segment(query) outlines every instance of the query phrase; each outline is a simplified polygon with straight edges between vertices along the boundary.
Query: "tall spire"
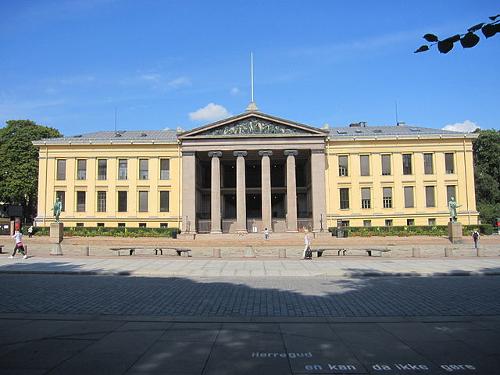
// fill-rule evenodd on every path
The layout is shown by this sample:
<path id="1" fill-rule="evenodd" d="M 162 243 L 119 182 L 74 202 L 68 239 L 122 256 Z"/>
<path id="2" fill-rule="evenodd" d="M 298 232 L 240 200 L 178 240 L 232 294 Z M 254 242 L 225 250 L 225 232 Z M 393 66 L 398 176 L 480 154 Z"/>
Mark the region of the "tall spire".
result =
<path id="1" fill-rule="evenodd" d="M 245 110 L 250 111 L 258 111 L 258 107 L 254 101 L 254 78 L 253 59 L 253 52 L 251 52 L 250 57 L 250 68 L 251 88 L 251 101 Z"/>

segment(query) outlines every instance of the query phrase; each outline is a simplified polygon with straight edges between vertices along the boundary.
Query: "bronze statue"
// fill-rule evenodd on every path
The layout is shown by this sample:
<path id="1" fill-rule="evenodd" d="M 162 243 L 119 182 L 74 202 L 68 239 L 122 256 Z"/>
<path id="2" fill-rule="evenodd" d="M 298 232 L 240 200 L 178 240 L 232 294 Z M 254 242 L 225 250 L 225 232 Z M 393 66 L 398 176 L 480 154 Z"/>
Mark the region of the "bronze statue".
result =
<path id="1" fill-rule="evenodd" d="M 454 198 L 455 197 L 451 197 L 449 203 L 448 201 L 448 206 L 450 214 L 451 220 L 454 223 L 458 222 L 457 221 L 457 208 L 462 206 L 460 205 L 458 205 Z"/>
<path id="2" fill-rule="evenodd" d="M 53 207 L 53 214 L 57 223 L 59 222 L 59 218 L 62 210 L 62 202 L 61 202 L 59 197 L 56 197 L 56 200 Z"/>

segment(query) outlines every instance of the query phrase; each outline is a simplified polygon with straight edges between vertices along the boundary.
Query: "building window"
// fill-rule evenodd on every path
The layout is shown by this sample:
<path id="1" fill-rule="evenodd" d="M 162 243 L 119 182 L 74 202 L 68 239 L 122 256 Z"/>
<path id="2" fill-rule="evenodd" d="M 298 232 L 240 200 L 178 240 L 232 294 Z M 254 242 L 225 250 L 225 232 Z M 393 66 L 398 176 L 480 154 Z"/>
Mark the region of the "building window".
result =
<path id="1" fill-rule="evenodd" d="M 104 227 L 105 226 L 104 223 L 97 223 L 97 227 Z"/>
<path id="2" fill-rule="evenodd" d="M 99 159 L 98 162 L 98 180 L 106 180 L 107 178 L 107 160 L 105 159 Z"/>
<path id="3" fill-rule="evenodd" d="M 160 159 L 160 179 L 163 180 L 169 180 L 170 178 L 170 160 L 168 159 Z"/>
<path id="4" fill-rule="evenodd" d="M 97 212 L 106 212 L 106 191 L 98 191 L 97 194 Z"/>
<path id="5" fill-rule="evenodd" d="M 414 206 L 414 187 L 410 186 L 405 186 L 404 188 L 404 192 L 405 208 L 413 208 Z"/>
<path id="6" fill-rule="evenodd" d="M 404 154 L 402 155 L 403 159 L 403 174 L 406 175 L 411 175 L 412 173 L 412 155 L 410 154 Z"/>
<path id="7" fill-rule="evenodd" d="M 390 227 L 393 226 L 393 220 L 391 219 L 386 219 L 385 221 L 385 225 L 386 227 Z"/>
<path id="8" fill-rule="evenodd" d="M 61 212 L 63 212 L 65 211 L 65 191 L 56 191 L 56 198 L 60 198 L 59 199 L 61 202 L 61 207 L 62 205 Z"/>
<path id="9" fill-rule="evenodd" d="M 363 220 L 363 227 L 371 227 L 371 220 Z"/>
<path id="10" fill-rule="evenodd" d="M 415 220 L 413 219 L 407 219 L 407 226 L 414 226 L 415 224 Z"/>
<path id="11" fill-rule="evenodd" d="M 86 174 L 87 160 L 85 159 L 78 159 L 77 162 L 77 179 L 80 180 L 86 180 Z"/>
<path id="12" fill-rule="evenodd" d="M 160 223 L 160 228 L 164 229 L 168 228 L 168 223 Z"/>
<path id="13" fill-rule="evenodd" d="M 126 226 L 126 224 L 124 223 L 118 223 L 118 227 L 121 228 L 125 228 Z"/>
<path id="14" fill-rule="evenodd" d="M 370 188 L 361 188 L 361 206 L 363 209 L 367 209 L 371 208 L 371 195 Z"/>
<path id="15" fill-rule="evenodd" d="M 139 228 L 146 228 L 147 226 L 147 224 L 145 223 L 139 223 Z"/>
<path id="16" fill-rule="evenodd" d="M 369 176 L 370 174 L 370 168 L 369 159 L 369 155 L 361 155 L 360 158 L 360 170 L 361 176 Z"/>
<path id="17" fill-rule="evenodd" d="M 76 227 L 84 227 L 84 223 L 76 223 Z"/>
<path id="18" fill-rule="evenodd" d="M 392 188 L 390 187 L 384 187 L 383 190 L 383 207 L 386 208 L 392 208 Z"/>
<path id="19" fill-rule="evenodd" d="M 66 160 L 64 159 L 58 159 L 56 162 L 57 165 L 56 166 L 57 171 L 56 172 L 57 176 L 57 180 L 65 180 L 66 178 Z"/>
<path id="20" fill-rule="evenodd" d="M 119 163 L 118 172 L 118 179 L 121 180 L 127 180 L 128 176 L 128 160 L 126 159 L 119 159 L 118 165 Z"/>
<path id="21" fill-rule="evenodd" d="M 426 207 L 435 207 L 435 190 L 434 186 L 427 186 L 425 187 L 426 197 Z"/>
<path id="22" fill-rule="evenodd" d="M 148 212 L 148 191 L 139 191 L 139 212 Z"/>
<path id="23" fill-rule="evenodd" d="M 349 227 L 350 225 L 350 221 L 348 220 L 337 220 L 337 227 L 341 228 L 342 227 Z"/>
<path id="24" fill-rule="evenodd" d="M 127 195 L 128 195 L 127 191 L 118 191 L 118 212 L 127 212 L 128 203 L 127 202 Z"/>
<path id="25" fill-rule="evenodd" d="M 433 161 L 433 154 L 431 153 L 424 153 L 424 173 L 427 174 L 434 174 Z"/>
<path id="26" fill-rule="evenodd" d="M 161 191 L 160 194 L 160 212 L 168 212 L 169 210 L 169 191 Z"/>
<path id="27" fill-rule="evenodd" d="M 456 200 L 456 186 L 452 185 L 448 185 L 450 186 L 446 186 L 447 192 L 447 202 L 449 202 L 450 201 L 452 197 Z"/>
<path id="28" fill-rule="evenodd" d="M 339 176 L 348 176 L 348 156 L 338 156 L 339 168 Z"/>
<path id="29" fill-rule="evenodd" d="M 382 167 L 382 175 L 391 175 L 391 155 L 389 154 L 383 154 L 385 155 L 381 155 Z"/>
<path id="30" fill-rule="evenodd" d="M 454 168 L 454 154 L 452 153 L 445 153 L 445 169 L 447 174 L 451 174 L 455 173 Z"/>
<path id="31" fill-rule="evenodd" d="M 429 218 L 428 221 L 428 225 L 431 226 L 435 226 L 436 224 L 436 219 L 434 218 Z"/>
<path id="32" fill-rule="evenodd" d="M 139 179 L 142 180 L 147 180 L 148 178 L 148 159 L 140 159 L 139 162 Z"/>
<path id="33" fill-rule="evenodd" d="M 340 209 L 349 209 L 349 189 L 347 188 L 340 188 Z"/>
<path id="34" fill-rule="evenodd" d="M 77 212 L 85 212 L 86 208 L 85 209 L 86 203 L 86 192 L 84 191 L 77 191 Z"/>

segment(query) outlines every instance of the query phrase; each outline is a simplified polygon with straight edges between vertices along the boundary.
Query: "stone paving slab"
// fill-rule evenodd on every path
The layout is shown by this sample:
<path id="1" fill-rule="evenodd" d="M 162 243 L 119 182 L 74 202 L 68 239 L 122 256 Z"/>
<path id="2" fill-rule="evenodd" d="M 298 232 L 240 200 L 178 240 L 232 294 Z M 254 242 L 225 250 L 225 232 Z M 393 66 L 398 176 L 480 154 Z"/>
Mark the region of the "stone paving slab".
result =
<path id="1" fill-rule="evenodd" d="M 120 275 L 149 277 L 170 277 L 175 276 L 198 277 L 275 277 L 279 276 L 310 277 L 336 276 L 341 277 L 364 276 L 435 276 L 500 275 L 500 258 L 399 259 L 367 258 L 318 259 L 308 260 L 233 260 L 213 259 L 209 260 L 189 259 L 129 258 L 124 259 L 100 258 L 36 257 L 10 259 L 3 255 L 0 259 L 0 273 L 67 274 L 96 275 Z"/>
<path id="2" fill-rule="evenodd" d="M 500 342 L 500 329 L 482 330 L 482 318 L 474 317 L 463 320 L 443 316 L 441 322 L 403 322 L 398 319 L 393 322 L 380 322 L 375 319 L 362 323 L 355 320 L 341 323 L 316 322 L 286 323 L 202 323 L 191 326 L 173 321 L 158 322 L 147 316 L 124 320 L 107 317 L 107 326 L 102 328 L 102 336 L 90 337 L 80 330 L 83 326 L 92 326 L 95 322 L 86 317 L 62 322 L 55 317 L 39 315 L 32 320 L 33 324 L 43 328 L 44 335 L 38 333 L 18 338 L 14 337 L 0 345 L 0 374 L 188 374 L 192 375 L 227 374 L 256 374 L 260 375 L 291 374 L 451 374 L 489 375 L 498 374 L 500 366 L 499 350 L 486 346 Z M 0 315 L 0 327 L 8 323 L 17 331 L 27 323 Z M 61 333 L 59 323 L 66 327 L 66 331 L 75 331 L 70 337 Z M 488 318 L 495 325 L 500 324 L 500 316 Z M 477 341 L 483 337 L 487 345 L 478 346 Z"/>

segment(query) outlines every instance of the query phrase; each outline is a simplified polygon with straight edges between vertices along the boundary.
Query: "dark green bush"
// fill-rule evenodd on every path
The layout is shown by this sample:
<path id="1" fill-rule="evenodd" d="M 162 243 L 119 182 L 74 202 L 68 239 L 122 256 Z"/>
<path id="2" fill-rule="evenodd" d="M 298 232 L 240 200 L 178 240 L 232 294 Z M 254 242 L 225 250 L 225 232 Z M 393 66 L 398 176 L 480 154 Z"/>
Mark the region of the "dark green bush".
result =
<path id="1" fill-rule="evenodd" d="M 482 224 L 478 225 L 464 225 L 462 228 L 462 232 L 464 236 L 470 236 L 475 229 L 479 229 L 480 234 L 489 235 L 493 234 L 494 229 L 493 225 L 489 224 Z"/>
<path id="2" fill-rule="evenodd" d="M 398 236 L 403 237 L 410 236 L 423 235 L 440 236 L 447 235 L 447 226 L 374 226 L 370 227 L 346 227 L 341 229 L 348 232 L 348 236 L 360 237 L 381 236 Z M 335 235 L 337 230 L 334 226 L 327 229 Z"/>
<path id="3" fill-rule="evenodd" d="M 64 227 L 64 235 L 69 237 L 74 236 L 90 237 L 99 236 L 122 237 L 166 237 L 175 238 L 180 231 L 176 228 L 142 228 L 134 227 L 136 228 L 118 227 Z M 49 228 L 43 227 L 38 227 L 34 231 L 35 235 L 49 235 Z M 23 230 L 27 232 L 27 229 Z"/>

